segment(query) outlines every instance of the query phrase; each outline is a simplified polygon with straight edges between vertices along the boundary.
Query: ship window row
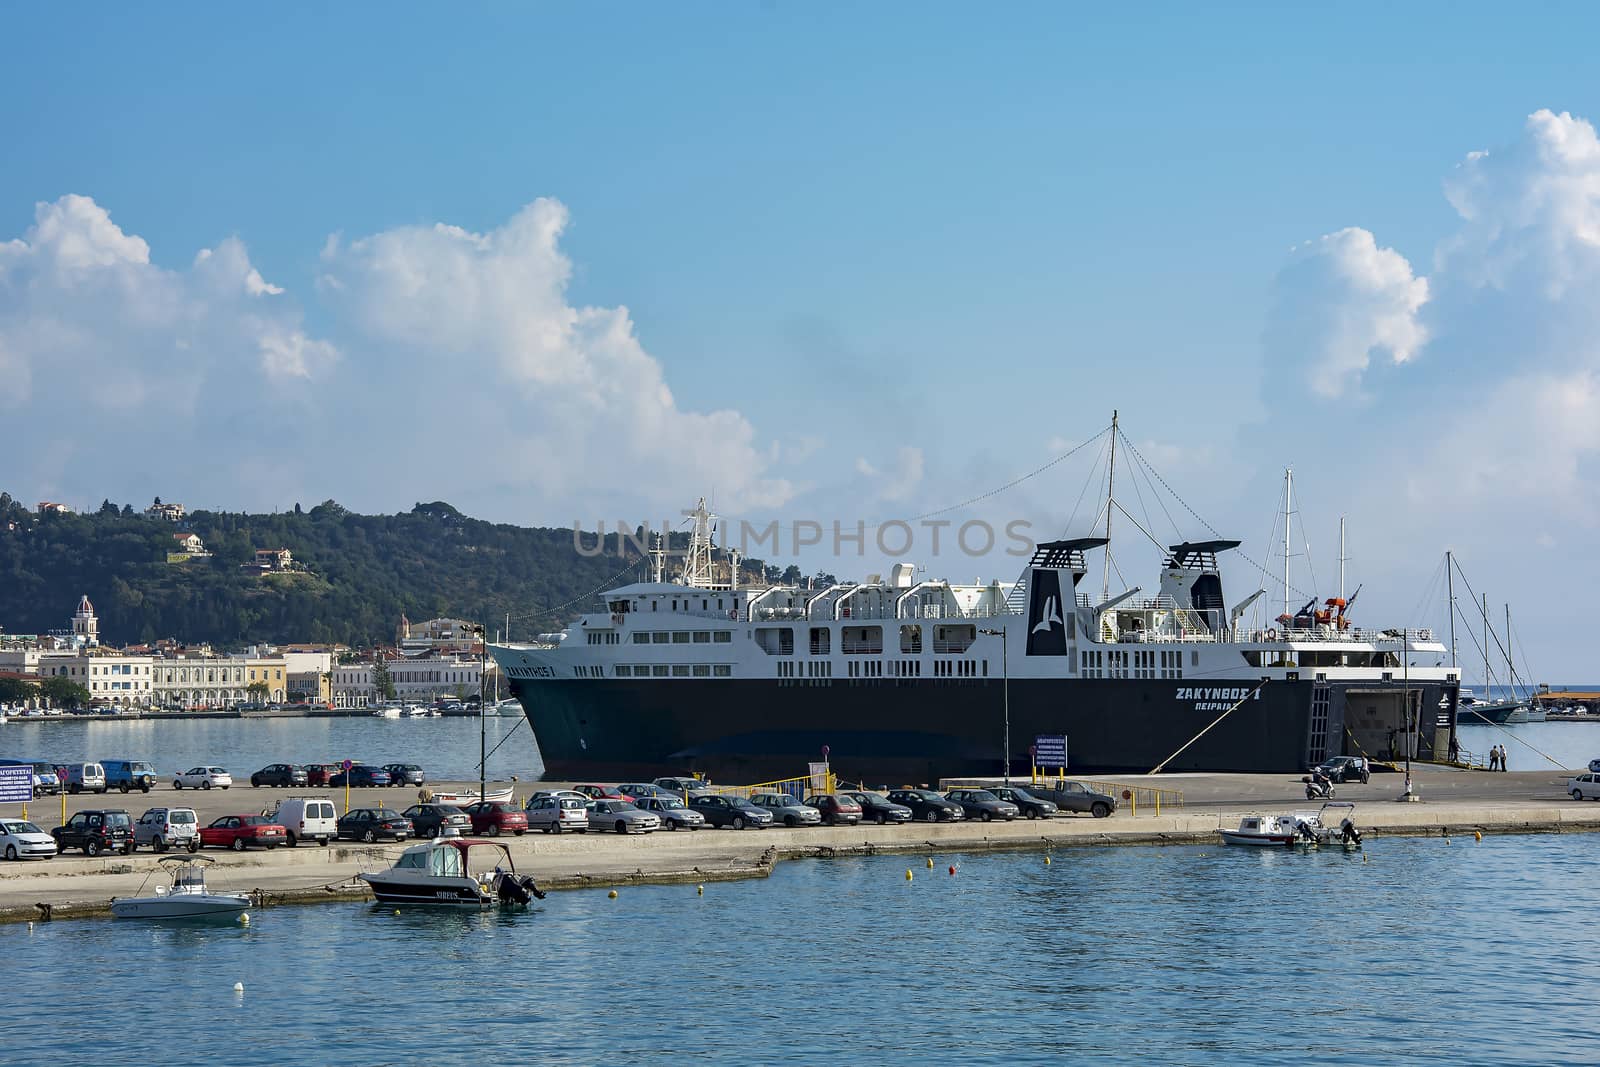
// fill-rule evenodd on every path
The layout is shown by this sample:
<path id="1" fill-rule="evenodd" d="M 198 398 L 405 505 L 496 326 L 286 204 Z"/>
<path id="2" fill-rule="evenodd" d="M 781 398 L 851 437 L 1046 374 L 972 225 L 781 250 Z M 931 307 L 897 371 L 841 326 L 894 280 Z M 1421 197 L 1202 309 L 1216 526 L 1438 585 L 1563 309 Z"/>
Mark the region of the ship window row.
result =
<path id="1" fill-rule="evenodd" d="M 881 655 L 885 649 L 884 627 L 880 625 L 847 625 L 839 628 L 838 651 L 846 655 Z M 976 626 L 963 624 L 934 627 L 931 650 L 937 654 L 959 654 L 967 651 L 976 639 Z M 796 628 L 787 626 L 756 627 L 751 636 L 762 651 L 771 656 L 793 656 L 796 648 Z M 904 624 L 898 627 L 898 650 L 903 655 L 921 655 L 926 648 L 924 626 L 920 624 Z M 809 627 L 806 634 L 809 655 L 830 656 L 834 650 L 833 630 L 827 627 Z M 637 634 L 635 640 L 644 643 Z"/>
<path id="2" fill-rule="evenodd" d="M 974 678 L 978 676 L 978 662 L 971 660 L 960 660 L 956 661 L 935 661 L 933 665 L 933 672 L 935 677 L 950 678 Z"/>
<path id="3" fill-rule="evenodd" d="M 647 631 L 635 632 L 632 636 L 633 643 L 642 645 L 649 644 L 686 644 L 731 643 L 732 637 L 731 631 L 682 631 Z"/>
<path id="4" fill-rule="evenodd" d="M 614 645 L 619 643 L 619 635 L 611 631 L 604 632 L 591 632 L 587 634 L 587 643 L 590 645 Z"/>
<path id="5" fill-rule="evenodd" d="M 803 662 L 787 661 L 782 661 L 776 664 L 776 676 L 780 678 L 832 678 L 832 663 L 828 661 L 807 661 Z"/>
<path id="6" fill-rule="evenodd" d="M 614 667 L 615 676 L 621 678 L 679 678 L 732 677 L 731 665 L 723 664 L 709 664 L 639 665 L 619 664 Z"/>

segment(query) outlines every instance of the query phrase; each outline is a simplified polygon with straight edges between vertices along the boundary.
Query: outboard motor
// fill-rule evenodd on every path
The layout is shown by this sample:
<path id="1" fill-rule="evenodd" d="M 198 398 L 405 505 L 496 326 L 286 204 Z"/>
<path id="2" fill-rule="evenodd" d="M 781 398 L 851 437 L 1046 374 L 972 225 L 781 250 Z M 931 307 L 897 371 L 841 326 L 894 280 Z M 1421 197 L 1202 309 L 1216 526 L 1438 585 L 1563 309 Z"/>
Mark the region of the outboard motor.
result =
<path id="1" fill-rule="evenodd" d="M 1343 843 L 1347 846 L 1353 845 L 1357 847 L 1361 846 L 1362 835 L 1349 818 L 1345 818 L 1340 824 L 1340 836 Z"/>
<path id="2" fill-rule="evenodd" d="M 527 904 L 533 899 L 544 899 L 545 893 L 539 890 L 531 876 L 525 876 L 518 880 L 511 872 L 500 871 L 496 879 L 495 889 L 497 897 L 502 903 Z"/>

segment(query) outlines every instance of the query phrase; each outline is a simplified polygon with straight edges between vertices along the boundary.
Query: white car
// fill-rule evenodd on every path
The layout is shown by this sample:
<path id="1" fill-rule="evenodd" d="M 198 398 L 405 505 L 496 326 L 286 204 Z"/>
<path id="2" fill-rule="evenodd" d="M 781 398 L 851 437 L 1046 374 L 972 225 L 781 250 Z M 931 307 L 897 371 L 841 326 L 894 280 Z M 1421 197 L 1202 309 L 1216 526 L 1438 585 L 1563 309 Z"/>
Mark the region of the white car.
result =
<path id="1" fill-rule="evenodd" d="M 30 858 L 50 858 L 58 854 L 55 839 L 30 822 L 12 819 L 0 819 L 0 854 L 7 860 L 16 860 Z"/>
<path id="2" fill-rule="evenodd" d="M 1570 778 L 1567 784 L 1567 789 L 1573 800 L 1600 799 L 1600 773 L 1590 772 Z"/>
<path id="3" fill-rule="evenodd" d="M 214 787 L 228 789 L 233 784 L 231 776 L 225 768 L 212 766 L 200 766 L 178 774 L 174 780 L 174 788 L 180 790 L 186 788 L 210 789 Z"/>

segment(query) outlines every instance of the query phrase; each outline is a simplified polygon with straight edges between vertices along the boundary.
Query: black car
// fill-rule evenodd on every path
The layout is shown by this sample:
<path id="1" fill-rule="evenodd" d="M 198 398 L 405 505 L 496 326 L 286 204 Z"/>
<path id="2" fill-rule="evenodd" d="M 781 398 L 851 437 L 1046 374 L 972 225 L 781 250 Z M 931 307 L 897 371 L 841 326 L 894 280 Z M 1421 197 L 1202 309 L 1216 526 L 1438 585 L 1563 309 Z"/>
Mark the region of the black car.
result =
<path id="1" fill-rule="evenodd" d="M 65 825 L 54 828 L 51 832 L 60 853 L 70 848 L 81 848 L 87 856 L 96 856 L 103 851 L 119 851 L 126 855 L 132 853 L 135 847 L 130 814 L 125 809 L 97 809 L 81 811 L 73 815 Z"/>
<path id="2" fill-rule="evenodd" d="M 1050 818 L 1059 812 L 1059 808 L 1054 802 L 1035 797 L 1026 790 L 1018 787 L 1001 786 L 989 790 L 1000 799 L 1012 803 L 1019 809 L 1024 817 L 1029 819 Z"/>
<path id="3" fill-rule="evenodd" d="M 1053 801 L 1062 812 L 1087 812 L 1098 818 L 1108 817 L 1116 809 L 1118 801 L 1114 796 L 1089 788 L 1078 781 L 1061 781 L 1058 787 L 1029 786 L 1029 791 L 1032 796 Z"/>
<path id="4" fill-rule="evenodd" d="M 946 795 L 947 799 L 961 806 L 969 819 L 976 819 L 987 822 L 997 819 L 1011 821 L 1019 816 L 1019 808 L 1014 804 L 1002 800 L 987 789 L 971 788 L 957 788 L 949 791 Z"/>
<path id="5" fill-rule="evenodd" d="M 459 834 L 472 833 L 472 822 L 470 816 L 458 806 L 436 803 L 420 803 L 412 806 L 402 813 L 404 817 L 410 820 L 418 836 L 430 839 L 440 836 L 448 828 Z"/>
<path id="6" fill-rule="evenodd" d="M 369 843 L 381 838 L 392 838 L 397 841 L 404 841 L 416 831 L 413 824 L 398 812 L 384 808 L 355 808 L 337 821 L 337 834 L 340 839 L 358 840 Z"/>
<path id="7" fill-rule="evenodd" d="M 276 763 L 267 766 L 252 774 L 249 781 L 252 787 L 268 786 L 279 787 L 305 787 L 308 783 L 305 767 L 286 763 Z"/>
<path id="8" fill-rule="evenodd" d="M 392 763 L 381 768 L 390 775 L 390 784 L 396 786 L 416 785 L 421 786 L 426 784 L 426 778 L 423 770 L 419 765 L 412 763 Z"/>
<path id="9" fill-rule="evenodd" d="M 913 818 L 927 822 L 956 821 L 966 818 L 962 807 L 932 790 L 920 789 L 902 789 L 890 791 L 887 795 L 887 800 L 910 809 Z"/>
<path id="10" fill-rule="evenodd" d="M 355 763 L 348 772 L 340 771 L 331 776 L 328 783 L 329 787 L 342 787 L 348 785 L 352 787 L 381 787 L 390 785 L 390 777 L 387 771 L 381 768 Z"/>
<path id="11" fill-rule="evenodd" d="M 862 822 L 875 822 L 880 825 L 893 822 L 898 823 L 912 821 L 912 810 L 908 807 L 891 801 L 880 794 L 867 791 L 855 790 L 853 791 L 842 791 L 840 795 L 849 797 L 862 808 Z"/>
<path id="12" fill-rule="evenodd" d="M 740 797 L 715 794 L 702 794 L 691 798 L 690 807 L 701 814 L 711 827 L 729 827 L 740 831 L 748 826 L 764 828 L 773 822 L 773 816 L 771 812 Z"/>
<path id="13" fill-rule="evenodd" d="M 1371 774 L 1369 762 L 1363 757 L 1357 756 L 1338 756 L 1326 760 L 1315 768 L 1334 783 L 1341 784 L 1352 781 L 1359 781 L 1364 784 L 1368 783 Z"/>

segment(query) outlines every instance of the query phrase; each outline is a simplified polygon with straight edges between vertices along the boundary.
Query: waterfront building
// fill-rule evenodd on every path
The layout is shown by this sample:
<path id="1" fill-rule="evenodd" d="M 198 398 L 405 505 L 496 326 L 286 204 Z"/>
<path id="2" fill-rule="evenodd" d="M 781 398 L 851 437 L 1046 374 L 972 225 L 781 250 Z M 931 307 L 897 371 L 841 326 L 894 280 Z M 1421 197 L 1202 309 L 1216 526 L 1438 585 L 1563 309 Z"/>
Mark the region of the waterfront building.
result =
<path id="1" fill-rule="evenodd" d="M 153 700 L 154 666 L 150 656 L 127 655 L 116 649 L 96 647 L 81 649 L 74 653 L 47 653 L 40 657 L 37 670 L 40 677 L 67 677 L 89 691 L 92 702 L 97 705 L 130 708 L 148 706 Z"/>
<path id="2" fill-rule="evenodd" d="M 449 655 L 389 658 L 384 662 L 399 700 L 429 702 L 442 698 L 465 698 L 479 693 L 480 661 L 477 657 Z M 376 664 L 370 661 L 336 665 L 332 670 L 331 699 L 336 707 L 353 708 L 365 707 L 380 700 L 376 687 Z M 491 688 L 496 687 L 496 666 L 491 662 L 485 685 Z"/>
<path id="3" fill-rule="evenodd" d="M 186 651 L 154 661 L 153 703 L 162 707 L 197 708 L 223 708 L 235 706 L 248 700 L 245 662 L 242 658 L 225 657 L 214 654 L 207 648 L 193 651 Z"/>

